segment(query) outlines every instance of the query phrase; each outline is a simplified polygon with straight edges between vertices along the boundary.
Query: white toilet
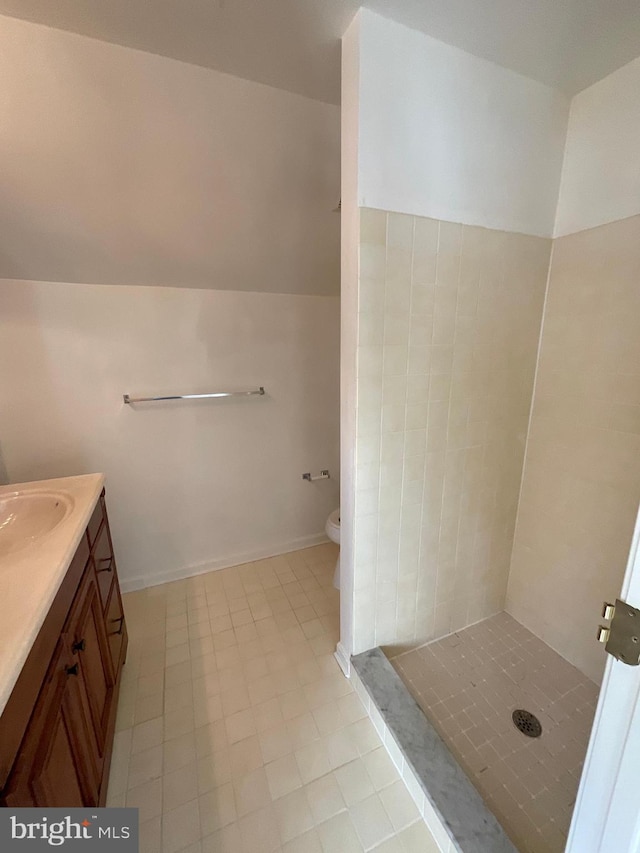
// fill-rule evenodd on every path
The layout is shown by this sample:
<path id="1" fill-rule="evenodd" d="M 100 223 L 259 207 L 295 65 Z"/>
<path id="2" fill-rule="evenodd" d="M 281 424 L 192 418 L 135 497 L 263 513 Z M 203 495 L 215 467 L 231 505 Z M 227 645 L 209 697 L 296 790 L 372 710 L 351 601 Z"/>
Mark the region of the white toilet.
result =
<path id="1" fill-rule="evenodd" d="M 326 534 L 331 541 L 339 545 L 340 545 L 340 511 L 339 508 L 331 513 L 327 519 L 325 527 Z M 336 589 L 340 589 L 340 555 L 338 555 L 334 575 L 333 584 Z"/>

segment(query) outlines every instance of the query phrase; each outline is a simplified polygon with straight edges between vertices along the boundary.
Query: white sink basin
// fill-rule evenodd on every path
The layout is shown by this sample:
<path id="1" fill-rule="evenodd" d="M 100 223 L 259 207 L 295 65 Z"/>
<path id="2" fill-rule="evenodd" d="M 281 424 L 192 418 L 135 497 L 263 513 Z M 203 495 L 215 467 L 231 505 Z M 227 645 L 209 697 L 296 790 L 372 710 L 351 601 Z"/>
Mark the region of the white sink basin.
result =
<path id="1" fill-rule="evenodd" d="M 74 500 L 72 496 L 63 492 L 39 490 L 35 491 L 20 491 L 5 493 L 0 496 L 0 558 L 4 557 L 32 546 L 52 532 L 69 514 L 73 510 Z"/>

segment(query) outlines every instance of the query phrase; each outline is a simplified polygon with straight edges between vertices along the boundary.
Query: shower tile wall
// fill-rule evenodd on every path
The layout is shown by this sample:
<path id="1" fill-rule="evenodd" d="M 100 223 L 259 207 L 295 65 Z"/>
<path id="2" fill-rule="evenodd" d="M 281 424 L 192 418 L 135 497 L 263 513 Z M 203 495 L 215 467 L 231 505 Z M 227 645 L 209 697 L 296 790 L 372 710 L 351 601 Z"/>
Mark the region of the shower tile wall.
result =
<path id="1" fill-rule="evenodd" d="M 466 626 L 503 608 L 510 560 L 550 252 L 550 240 L 371 209 L 362 209 L 358 322 L 354 646 L 355 653 L 380 644 L 398 650 Z"/>
<path id="2" fill-rule="evenodd" d="M 507 611 L 594 680 L 600 680 L 606 658 L 594 635 L 603 601 L 619 596 L 640 496 L 640 262 L 640 215 L 555 240 L 541 346 L 539 367 L 510 578 Z"/>

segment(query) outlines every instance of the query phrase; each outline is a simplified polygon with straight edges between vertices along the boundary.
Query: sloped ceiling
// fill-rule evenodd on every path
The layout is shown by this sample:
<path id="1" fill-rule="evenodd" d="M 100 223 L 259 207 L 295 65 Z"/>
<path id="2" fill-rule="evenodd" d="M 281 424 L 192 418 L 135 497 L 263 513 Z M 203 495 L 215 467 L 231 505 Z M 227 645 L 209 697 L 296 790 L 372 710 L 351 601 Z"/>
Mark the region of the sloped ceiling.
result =
<path id="1" fill-rule="evenodd" d="M 230 73 L 332 103 L 340 102 L 339 39 L 360 5 L 572 95 L 640 55 L 640 5 L 634 0 L 433 0 L 279 0 L 78 0 L 0 0 L 2 13 Z"/>

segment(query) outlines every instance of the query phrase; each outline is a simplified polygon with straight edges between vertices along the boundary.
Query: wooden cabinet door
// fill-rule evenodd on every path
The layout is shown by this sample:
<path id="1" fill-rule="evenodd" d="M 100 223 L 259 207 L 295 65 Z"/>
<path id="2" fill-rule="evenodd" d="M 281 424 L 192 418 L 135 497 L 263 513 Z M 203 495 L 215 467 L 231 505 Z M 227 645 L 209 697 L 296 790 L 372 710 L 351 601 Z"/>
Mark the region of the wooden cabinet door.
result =
<path id="1" fill-rule="evenodd" d="M 78 664 L 81 680 L 93 725 L 98 752 L 98 763 L 101 769 L 107 744 L 110 716 L 114 695 L 115 679 L 105 627 L 102 604 L 93 568 L 91 564 L 85 573 L 69 618 L 67 630 L 74 662 Z"/>
<path id="2" fill-rule="evenodd" d="M 63 635 L 58 643 L 21 746 L 19 756 L 2 796 L 2 804 L 11 807 L 68 807 L 98 805 L 98 778 L 92 754 L 94 748 L 91 724 L 88 718 L 78 668 L 74 668 L 73 658 Z"/>

